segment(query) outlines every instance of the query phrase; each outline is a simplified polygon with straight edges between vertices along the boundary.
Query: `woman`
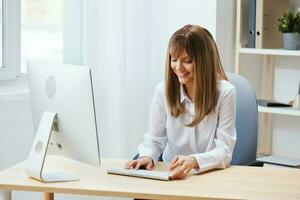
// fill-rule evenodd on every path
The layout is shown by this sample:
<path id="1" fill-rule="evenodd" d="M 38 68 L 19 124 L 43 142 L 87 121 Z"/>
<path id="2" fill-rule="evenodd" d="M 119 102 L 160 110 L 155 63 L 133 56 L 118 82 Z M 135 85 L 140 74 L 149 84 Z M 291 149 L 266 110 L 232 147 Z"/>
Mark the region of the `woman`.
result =
<path id="1" fill-rule="evenodd" d="M 148 131 L 145 135 L 144 141 L 138 148 L 139 158 L 128 162 L 125 167 L 137 169 L 143 167 L 147 169 L 152 169 L 162 153 L 163 162 L 170 162 L 169 168 L 172 172 L 172 179 L 181 179 L 187 176 L 193 168 L 198 173 L 217 168 L 225 169 L 230 163 L 236 139 L 235 116 L 236 110 L 235 106 L 236 102 L 235 89 L 233 85 L 229 83 L 221 64 L 217 48 L 214 40 L 211 34 L 205 28 L 195 25 L 187 25 L 174 33 L 170 40 L 168 45 L 165 75 L 165 82 L 158 85 L 155 91 L 150 111 L 150 119 Z"/>

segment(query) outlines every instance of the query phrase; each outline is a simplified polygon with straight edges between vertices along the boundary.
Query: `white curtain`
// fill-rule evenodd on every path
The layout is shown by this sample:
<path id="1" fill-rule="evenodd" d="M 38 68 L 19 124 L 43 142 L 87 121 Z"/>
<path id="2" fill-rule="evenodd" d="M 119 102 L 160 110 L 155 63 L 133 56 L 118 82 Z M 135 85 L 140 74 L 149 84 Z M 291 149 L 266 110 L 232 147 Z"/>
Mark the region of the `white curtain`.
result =
<path id="1" fill-rule="evenodd" d="M 143 136 L 147 130 L 149 109 L 155 87 L 155 85 L 164 79 L 164 65 L 166 44 L 164 13 L 165 5 L 164 1 L 158 0 L 86 0 L 86 17 L 85 21 L 86 25 L 85 50 L 86 59 L 85 64 L 91 67 L 93 75 L 93 79 L 96 103 L 96 110 L 98 126 L 100 137 L 100 149 L 102 157 L 121 158 L 131 158 L 137 151 L 137 145 L 142 142 Z"/>

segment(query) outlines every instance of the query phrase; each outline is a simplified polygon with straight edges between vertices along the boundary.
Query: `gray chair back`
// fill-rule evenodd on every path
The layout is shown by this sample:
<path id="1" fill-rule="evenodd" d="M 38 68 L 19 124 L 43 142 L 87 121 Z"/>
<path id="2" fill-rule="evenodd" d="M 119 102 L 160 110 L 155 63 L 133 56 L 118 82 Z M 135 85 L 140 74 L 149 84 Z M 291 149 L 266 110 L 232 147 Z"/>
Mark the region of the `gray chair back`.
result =
<path id="1" fill-rule="evenodd" d="M 234 165 L 250 165 L 256 161 L 257 144 L 258 126 L 258 114 L 256 96 L 254 90 L 248 81 L 243 77 L 237 74 L 227 73 L 228 78 L 230 82 L 235 86 L 236 90 L 236 98 L 237 102 L 236 107 L 236 121 L 237 139 L 233 153 L 231 164 Z"/>

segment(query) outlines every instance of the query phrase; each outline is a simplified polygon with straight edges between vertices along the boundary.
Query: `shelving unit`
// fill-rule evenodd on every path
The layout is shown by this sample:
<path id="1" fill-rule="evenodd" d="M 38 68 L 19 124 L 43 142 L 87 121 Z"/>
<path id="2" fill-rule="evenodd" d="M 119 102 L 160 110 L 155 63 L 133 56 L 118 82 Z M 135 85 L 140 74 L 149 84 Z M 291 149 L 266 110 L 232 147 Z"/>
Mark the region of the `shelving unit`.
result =
<path id="1" fill-rule="evenodd" d="M 281 56 L 300 56 L 300 51 L 298 50 L 294 50 L 276 49 L 264 49 L 246 48 L 239 48 L 239 53 L 244 54 L 251 54 L 264 55 Z"/>
<path id="2" fill-rule="evenodd" d="M 263 78 L 262 83 L 259 87 L 261 92 L 258 98 L 265 99 L 273 99 L 274 75 L 274 67 L 275 57 L 280 56 L 287 56 L 300 57 L 300 50 L 271 49 L 247 48 L 247 32 L 245 24 L 245 8 L 245 0 L 237 0 L 236 23 L 236 42 L 235 65 L 235 73 L 241 74 L 242 57 L 249 56 L 255 56 L 261 59 L 261 65 L 259 69 Z M 260 117 L 260 125 L 259 135 L 260 141 L 258 141 L 258 148 L 257 155 L 259 156 L 272 154 L 272 144 L 271 140 L 272 136 L 272 115 L 276 114 L 296 117 L 300 117 L 300 110 L 292 108 L 279 108 L 258 106 L 258 110 Z"/>
<path id="3" fill-rule="evenodd" d="M 258 112 L 262 113 L 279 114 L 283 115 L 296 116 L 300 117 L 300 110 L 299 110 L 292 108 L 280 108 L 270 107 L 258 106 Z"/>

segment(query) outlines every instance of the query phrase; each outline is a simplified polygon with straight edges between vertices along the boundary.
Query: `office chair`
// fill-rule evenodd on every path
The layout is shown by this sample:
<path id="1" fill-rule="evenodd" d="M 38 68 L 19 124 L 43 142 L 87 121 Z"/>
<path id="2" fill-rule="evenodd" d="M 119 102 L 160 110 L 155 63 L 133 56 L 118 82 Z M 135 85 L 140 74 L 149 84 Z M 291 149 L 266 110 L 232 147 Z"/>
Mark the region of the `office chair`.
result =
<path id="1" fill-rule="evenodd" d="M 264 164 L 256 161 L 257 144 L 258 126 L 258 113 L 257 106 L 256 95 L 254 90 L 248 81 L 243 77 L 239 75 L 231 73 L 226 73 L 230 83 L 234 85 L 236 89 L 236 121 L 237 139 L 233 153 L 231 164 L 234 165 L 242 165 L 261 166 Z"/>
<path id="2" fill-rule="evenodd" d="M 239 75 L 231 73 L 226 73 L 230 83 L 234 85 L 236 89 L 236 121 L 237 139 L 233 153 L 231 165 L 242 165 L 259 166 L 263 166 L 263 163 L 256 161 L 257 144 L 258 126 L 258 113 L 257 106 L 256 95 L 254 90 L 248 81 L 243 77 Z M 138 154 L 132 159 L 137 159 L 139 155 Z M 162 161 L 162 154 L 159 158 L 159 161 Z"/>

